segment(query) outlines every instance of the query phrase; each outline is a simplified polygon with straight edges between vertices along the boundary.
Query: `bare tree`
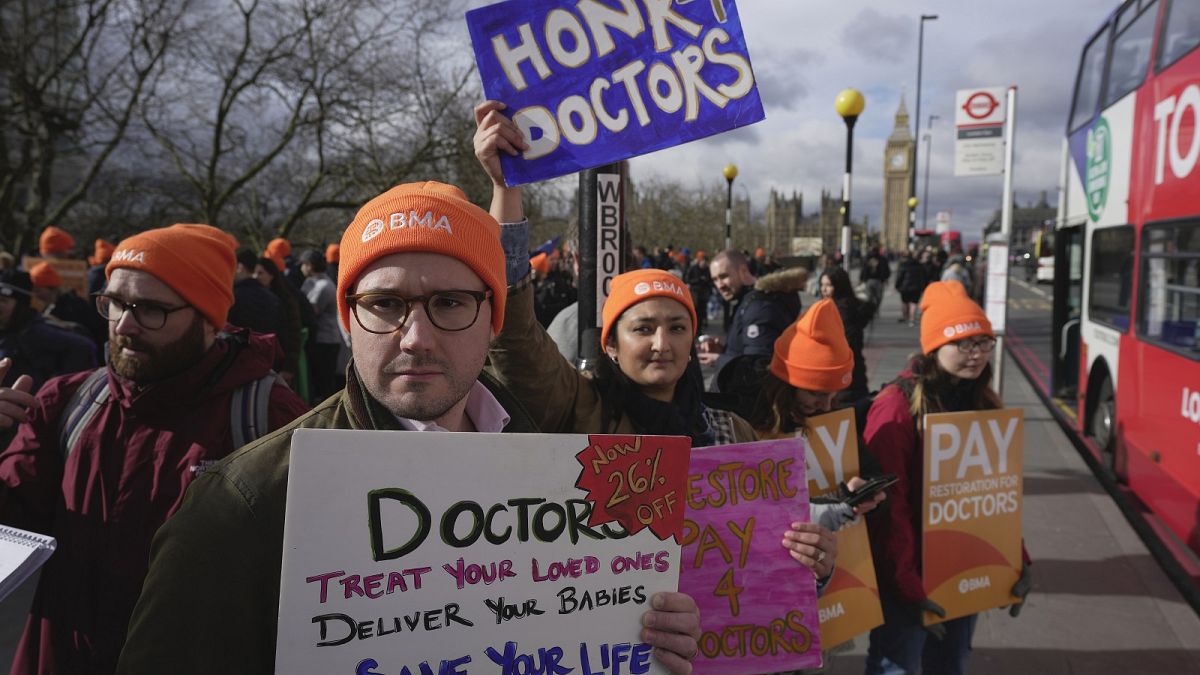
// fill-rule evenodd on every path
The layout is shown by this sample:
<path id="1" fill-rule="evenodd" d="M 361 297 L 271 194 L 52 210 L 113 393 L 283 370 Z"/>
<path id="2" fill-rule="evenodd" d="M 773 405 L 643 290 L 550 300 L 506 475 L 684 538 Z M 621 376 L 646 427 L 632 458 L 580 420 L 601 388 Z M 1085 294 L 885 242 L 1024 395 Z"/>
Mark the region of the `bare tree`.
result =
<path id="1" fill-rule="evenodd" d="M 112 154 L 124 142 L 138 106 L 151 94 L 173 34 L 190 1 L 186 0 L 0 0 L 0 244 L 20 251 L 43 226 L 61 221 L 85 196 Z"/>
<path id="2" fill-rule="evenodd" d="M 183 47 L 170 58 L 171 84 L 143 107 L 142 119 L 164 156 L 191 189 L 173 196 L 183 208 L 206 223 L 238 230 L 254 245 L 269 236 L 288 236 L 308 216 L 329 208 L 342 212 L 336 220 L 344 225 L 344 213 L 374 194 L 412 176 L 447 173 L 462 153 L 462 121 L 470 117 L 470 101 L 465 99 L 471 72 L 469 59 L 449 59 L 434 47 L 440 33 L 459 17 L 454 4 L 436 0 L 411 0 L 405 4 L 379 0 L 212 0 L 190 16 Z"/>

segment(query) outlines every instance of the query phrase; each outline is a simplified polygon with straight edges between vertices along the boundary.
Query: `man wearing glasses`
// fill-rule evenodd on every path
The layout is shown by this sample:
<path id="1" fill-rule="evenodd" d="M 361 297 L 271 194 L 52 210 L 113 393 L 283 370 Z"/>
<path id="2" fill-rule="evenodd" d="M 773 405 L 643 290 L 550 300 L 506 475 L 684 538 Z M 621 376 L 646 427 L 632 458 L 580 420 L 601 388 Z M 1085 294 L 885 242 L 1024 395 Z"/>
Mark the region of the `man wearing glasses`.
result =
<path id="1" fill-rule="evenodd" d="M 399 185 L 363 205 L 341 240 L 337 295 L 341 323 L 351 333 L 352 360 L 344 390 L 289 426 L 237 452 L 193 485 L 180 511 L 160 531 L 154 542 L 150 572 L 132 621 L 119 673 L 273 673 L 291 431 L 296 428 L 480 432 L 537 432 L 521 405 L 482 370 L 490 342 L 503 324 L 506 295 L 505 257 L 496 220 L 466 199 L 458 188 L 434 182 Z M 663 662 L 682 675 L 691 671 L 685 657 L 696 654 L 700 623 L 694 602 L 688 596 L 668 592 L 652 599 L 655 609 L 646 613 L 643 639 L 667 654 Z M 403 452 L 405 438 L 397 438 L 397 452 Z"/>
<path id="2" fill-rule="evenodd" d="M 130 617 L 145 578 L 153 533 L 179 507 L 186 485 L 234 449 L 232 407 L 237 392 L 259 382 L 266 402 L 266 427 L 279 428 L 305 412 L 308 407 L 270 372 L 277 348 L 273 341 L 247 331 L 221 334 L 233 297 L 234 243 L 231 236 L 206 225 L 176 225 L 140 233 L 122 242 L 107 266 L 107 288 L 96 296 L 96 308 L 108 321 L 108 367 L 49 380 L 33 398 L 28 381 L 0 390 L 0 428 L 20 425 L 13 441 L 0 456 L 0 522 L 57 537 L 58 548 L 45 567 L 13 667 L 13 673 L 114 673 Z"/>

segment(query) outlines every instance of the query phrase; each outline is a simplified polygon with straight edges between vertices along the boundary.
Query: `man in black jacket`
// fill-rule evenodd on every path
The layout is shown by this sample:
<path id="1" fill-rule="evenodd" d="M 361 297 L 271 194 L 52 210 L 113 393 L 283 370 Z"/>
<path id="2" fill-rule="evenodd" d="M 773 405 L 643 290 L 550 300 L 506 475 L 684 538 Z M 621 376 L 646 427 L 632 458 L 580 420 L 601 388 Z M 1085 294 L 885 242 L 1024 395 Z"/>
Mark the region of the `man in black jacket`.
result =
<path id="1" fill-rule="evenodd" d="M 735 306 L 724 340 L 709 340 L 700 346 L 699 359 L 704 366 L 716 365 L 719 370 L 738 356 L 747 355 L 759 356 L 769 359 L 772 354 L 775 340 L 799 316 L 801 307 L 799 291 L 803 289 L 807 274 L 803 269 L 785 270 L 765 277 L 782 283 L 772 283 L 762 288 L 757 287 L 758 280 L 750 273 L 747 258 L 738 251 L 730 250 L 719 253 L 711 263 L 710 272 L 715 287 L 725 304 Z"/>
<path id="2" fill-rule="evenodd" d="M 234 296 L 234 303 L 228 314 L 228 323 L 249 329 L 258 333 L 281 335 L 284 324 L 283 310 L 277 297 L 254 278 L 254 271 L 259 259 L 252 250 L 242 248 L 238 251 L 233 290 Z"/>

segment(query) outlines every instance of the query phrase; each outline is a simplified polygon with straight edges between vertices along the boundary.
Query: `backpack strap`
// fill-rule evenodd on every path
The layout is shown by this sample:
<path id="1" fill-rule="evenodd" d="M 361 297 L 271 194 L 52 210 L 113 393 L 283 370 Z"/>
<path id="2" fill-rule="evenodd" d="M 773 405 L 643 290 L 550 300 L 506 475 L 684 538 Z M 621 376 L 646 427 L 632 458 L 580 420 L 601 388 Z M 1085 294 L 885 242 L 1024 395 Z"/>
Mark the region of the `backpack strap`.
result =
<path id="1" fill-rule="evenodd" d="M 273 370 L 262 377 L 244 384 L 237 388 L 232 394 L 230 407 L 230 424 L 233 446 L 235 450 L 266 434 L 269 430 L 269 406 L 272 390 L 279 377 Z"/>
<path id="2" fill-rule="evenodd" d="M 83 431 L 110 397 L 110 391 L 106 368 L 98 368 L 90 374 L 72 396 L 64 412 L 60 417 L 59 435 L 60 449 L 64 463 L 73 451 Z"/>

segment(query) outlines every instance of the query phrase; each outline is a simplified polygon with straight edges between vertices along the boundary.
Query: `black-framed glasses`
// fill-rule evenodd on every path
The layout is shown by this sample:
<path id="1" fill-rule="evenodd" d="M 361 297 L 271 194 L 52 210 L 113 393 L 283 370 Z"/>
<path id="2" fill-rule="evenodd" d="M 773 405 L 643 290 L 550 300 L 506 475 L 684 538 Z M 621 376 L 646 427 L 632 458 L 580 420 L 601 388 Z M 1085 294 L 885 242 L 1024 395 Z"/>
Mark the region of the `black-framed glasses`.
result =
<path id="1" fill-rule="evenodd" d="M 968 354 L 977 349 L 982 353 L 988 353 L 992 352 L 996 344 L 996 339 L 991 337 L 982 337 L 974 340 L 968 339 L 955 342 L 959 352 L 963 354 Z"/>
<path id="2" fill-rule="evenodd" d="M 164 326 L 170 314 L 191 307 L 187 304 L 177 307 L 167 307 L 151 301 L 127 302 L 113 296 L 102 294 L 95 294 L 96 307 L 101 317 L 111 322 L 119 322 L 124 315 L 126 311 L 131 311 L 136 322 L 143 328 L 149 330 L 158 330 Z"/>
<path id="3" fill-rule="evenodd" d="M 390 334 L 400 329 L 410 314 L 413 304 L 419 303 L 424 306 L 426 314 L 433 325 L 443 331 L 452 332 L 464 330 L 475 324 L 482 303 L 492 297 L 492 291 L 444 290 L 421 296 L 407 297 L 388 291 L 374 291 L 346 296 L 346 300 L 357 322 L 365 331 L 376 334 Z"/>

